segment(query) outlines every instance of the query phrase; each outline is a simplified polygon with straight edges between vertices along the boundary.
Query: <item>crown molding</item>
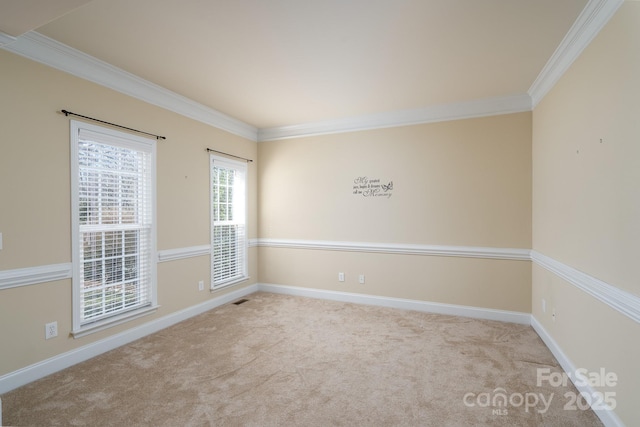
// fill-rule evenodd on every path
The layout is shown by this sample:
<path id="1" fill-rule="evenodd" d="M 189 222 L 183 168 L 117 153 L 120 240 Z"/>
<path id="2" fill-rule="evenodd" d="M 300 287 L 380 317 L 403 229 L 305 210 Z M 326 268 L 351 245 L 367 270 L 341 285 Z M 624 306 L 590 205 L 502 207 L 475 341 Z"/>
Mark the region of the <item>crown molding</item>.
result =
<path id="1" fill-rule="evenodd" d="M 16 41 L 16 39 L 15 37 L 0 31 L 0 47 L 10 44 Z"/>
<path id="2" fill-rule="evenodd" d="M 532 108 L 535 108 L 538 104 L 557 82 L 611 18 L 625 0 L 589 0 L 589 1 L 544 67 L 528 91 L 532 101 Z"/>
<path id="3" fill-rule="evenodd" d="M 416 109 L 387 112 L 332 120 L 287 126 L 258 129 L 258 142 L 302 137 L 394 127 L 447 121 L 531 111 L 532 107 L 531 98 L 527 93 L 509 96 L 491 98 L 448 104 L 437 105 Z"/>
<path id="4" fill-rule="evenodd" d="M 253 141 L 257 141 L 257 128 L 222 113 L 132 74 L 36 32 L 32 31 L 18 37 L 11 43 L 0 47 L 6 50 L 111 89 L 143 101 Z"/>
<path id="5" fill-rule="evenodd" d="M 393 127 L 530 111 L 532 107 L 531 99 L 528 94 L 523 94 L 464 102 L 431 106 L 410 110 L 395 111 L 305 124 L 259 129 L 155 84 L 36 32 L 32 31 L 15 38 L 0 34 L 0 48 L 127 95 L 253 141 L 262 141 Z"/>
<path id="6" fill-rule="evenodd" d="M 24 34 L 18 37 L 13 37 L 0 32 L 0 48 L 17 54 L 168 110 L 253 141 L 267 141 L 421 124 L 531 111 L 551 89 L 619 8 L 624 0 L 589 0 L 589 1 L 525 95 L 522 94 L 432 106 L 416 109 L 380 113 L 302 124 L 260 129 L 157 85 L 33 31 Z"/>

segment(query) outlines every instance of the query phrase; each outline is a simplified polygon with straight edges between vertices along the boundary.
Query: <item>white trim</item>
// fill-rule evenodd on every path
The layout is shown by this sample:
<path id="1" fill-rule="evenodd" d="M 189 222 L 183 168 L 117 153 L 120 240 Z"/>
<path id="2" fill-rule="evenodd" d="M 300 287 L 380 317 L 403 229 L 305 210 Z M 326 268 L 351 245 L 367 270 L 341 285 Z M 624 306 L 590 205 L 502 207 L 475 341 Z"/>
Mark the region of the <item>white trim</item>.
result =
<path id="1" fill-rule="evenodd" d="M 8 270 L 0 270 L 0 290 L 23 286 L 25 286 L 72 278 L 72 263 L 55 264 Z M 182 248 L 163 250 L 157 252 L 158 262 L 167 262 L 201 256 L 210 255 L 210 245 L 195 246 Z M 258 239 L 248 239 L 248 248 L 258 247 Z"/>
<path id="2" fill-rule="evenodd" d="M 537 333 L 559 363 L 564 371 L 567 373 L 579 392 L 583 392 L 593 397 L 596 390 L 588 384 L 582 384 L 582 381 L 578 385 L 574 382 L 576 370 L 575 366 L 562 350 L 557 343 L 545 329 L 540 322 L 536 319 L 534 315 L 531 315 L 531 326 Z M 613 410 L 592 409 L 603 423 L 606 427 L 623 427 L 625 426 Z"/>
<path id="3" fill-rule="evenodd" d="M 252 126 L 162 87 L 68 46 L 36 32 L 32 31 L 19 36 L 13 43 L 1 47 L 4 49 L 38 62 L 125 94 L 143 101 L 253 141 L 257 141 L 257 129 Z"/>
<path id="4" fill-rule="evenodd" d="M 319 241 L 276 239 L 249 239 L 249 247 L 264 247 L 378 253 L 416 255 L 461 257 L 531 261 L 555 274 L 621 313 L 640 323 L 640 297 L 618 288 L 535 251 L 520 249 L 471 247 L 368 243 Z M 0 271 L 0 290 L 72 278 L 72 263 L 59 264 Z M 210 245 L 197 246 L 159 251 L 158 255 L 159 263 L 200 256 L 209 255 Z"/>
<path id="5" fill-rule="evenodd" d="M 181 248 L 164 250 L 158 251 L 158 262 L 165 262 L 189 258 L 207 255 L 209 255 L 211 249 L 210 245 L 200 245 L 196 246 Z"/>
<path id="6" fill-rule="evenodd" d="M 107 318 L 81 327 L 80 329 L 71 331 L 71 335 L 76 339 L 101 331 L 105 330 L 118 325 L 155 313 L 160 307 L 159 305 L 150 305 L 132 311 L 123 313 L 117 316 Z"/>
<path id="7" fill-rule="evenodd" d="M 30 31 L 16 38 L 10 43 L 0 47 L 6 50 L 98 84 L 176 113 L 253 141 L 264 141 L 324 134 L 349 132 L 390 127 L 402 126 L 531 111 L 532 107 L 531 97 L 527 94 L 521 94 L 449 104 L 429 106 L 419 109 L 396 111 L 311 123 L 263 129 L 257 128 L 139 77 L 34 31 Z"/>
<path id="8" fill-rule="evenodd" d="M 166 262 L 183 259 L 208 255 L 210 255 L 211 245 L 200 245 L 198 246 L 194 246 L 181 248 L 162 250 L 158 251 L 158 262 Z M 258 246 L 258 239 L 247 239 L 249 248 Z"/>
<path id="9" fill-rule="evenodd" d="M 289 295 L 368 305 L 448 315 L 458 316 L 530 325 L 530 314 L 526 313 L 493 309 L 414 300 L 343 292 L 263 283 L 258 283 L 258 291 Z"/>
<path id="10" fill-rule="evenodd" d="M 112 146 L 124 147 L 149 156 L 148 163 L 144 160 L 144 172 L 139 184 L 143 184 L 145 189 L 142 195 L 138 194 L 138 202 L 145 202 L 138 207 L 145 220 L 135 224 L 136 229 L 148 228 L 150 232 L 148 244 L 148 251 L 139 251 L 138 264 L 137 270 L 145 266 L 149 272 L 148 280 L 142 283 L 148 286 L 149 295 L 144 302 L 150 304 L 152 308 L 157 306 L 157 181 L 156 173 L 157 167 L 157 145 L 155 140 L 145 136 L 128 134 L 121 131 L 101 126 L 70 119 L 71 206 L 72 244 L 72 333 L 76 338 L 92 332 L 104 329 L 103 325 L 119 324 L 123 318 L 133 318 L 148 312 L 148 309 L 141 309 L 122 315 L 118 314 L 121 310 L 102 320 L 96 322 L 97 327 L 90 324 L 83 324 L 81 288 L 83 281 L 81 250 L 82 249 L 80 215 L 79 205 L 80 201 L 79 175 L 80 167 L 79 160 L 81 133 L 86 133 L 85 137 Z M 105 224 L 100 224 L 94 230 L 101 231 L 105 230 Z M 151 218 L 145 218 L 149 213 Z"/>
<path id="11" fill-rule="evenodd" d="M 68 279 L 72 277 L 72 263 L 62 263 L 60 264 L 46 265 L 42 266 L 0 271 L 0 289 L 6 289 L 15 287 L 24 286 L 54 281 Z"/>
<path id="12" fill-rule="evenodd" d="M 12 36 L 1 31 L 0 32 L 0 47 L 3 46 L 13 43 L 16 39 L 16 37 Z"/>
<path id="13" fill-rule="evenodd" d="M 589 1 L 544 67 L 528 91 L 532 101 L 532 108 L 535 108 L 538 104 L 557 82 L 606 24 L 622 4 L 624 0 L 589 0 Z"/>
<path id="14" fill-rule="evenodd" d="M 625 291 L 535 251 L 527 249 L 451 246 L 357 242 L 303 240 L 259 238 L 257 242 L 257 247 L 355 252 L 434 256 L 492 259 L 527 261 L 532 261 L 562 278 L 585 292 L 635 321 L 640 323 L 640 297 Z"/>
<path id="15" fill-rule="evenodd" d="M 546 256 L 536 251 L 531 251 L 531 258 L 533 262 L 553 273 L 590 295 L 637 322 L 640 323 L 640 297 L 620 289 L 549 257 Z"/>
<path id="16" fill-rule="evenodd" d="M 249 279 L 248 239 L 248 216 L 247 212 L 248 200 L 248 168 L 247 163 L 231 159 L 214 154 L 210 154 L 210 162 L 209 166 L 210 178 L 209 186 L 210 194 L 210 240 L 211 244 L 210 259 L 210 290 L 220 289 Z M 215 209 L 219 201 L 215 201 L 215 189 L 219 186 L 215 182 L 214 177 L 218 168 L 234 172 L 235 178 L 232 186 L 233 196 L 228 196 L 226 209 L 231 208 L 233 212 L 231 219 L 215 220 Z M 234 259 L 230 264 L 218 266 L 219 256 L 214 249 L 217 242 L 215 237 L 218 227 L 235 226 L 238 232 L 234 245 Z M 229 255 L 228 251 L 223 250 L 222 258 Z"/>
<path id="17" fill-rule="evenodd" d="M 532 107 L 531 97 L 527 94 L 520 94 L 510 96 L 491 98 L 470 101 L 450 104 L 436 105 L 417 109 L 387 112 L 375 114 L 310 123 L 279 127 L 258 129 L 258 142 L 283 139 L 304 137 L 327 134 L 350 132 L 383 128 L 421 124 L 472 118 L 531 111 Z"/>
<path id="18" fill-rule="evenodd" d="M 329 241 L 301 240 L 260 238 L 257 243 L 259 247 L 267 247 L 301 249 L 330 250 L 340 251 L 397 254 L 439 256 L 515 260 L 530 261 L 530 249 L 524 249 L 479 247 L 465 246 L 448 246 L 405 244 L 359 242 Z"/>
<path id="19" fill-rule="evenodd" d="M 0 376 L 0 394 L 2 394 L 81 362 L 156 332 L 217 307 L 257 291 L 257 285 L 251 285 L 244 288 L 233 291 L 202 303 L 176 312 L 101 340 L 61 354 L 10 373 Z"/>
<path id="20" fill-rule="evenodd" d="M 531 86 L 526 94 L 522 94 L 441 105 L 435 105 L 417 109 L 388 112 L 295 125 L 260 129 L 157 85 L 36 32 L 31 31 L 16 38 L 0 32 L 0 47 L 9 51 L 160 107 L 253 141 L 265 141 L 402 126 L 531 111 L 551 89 L 619 8 L 624 0 L 590 0 L 587 4 Z"/>

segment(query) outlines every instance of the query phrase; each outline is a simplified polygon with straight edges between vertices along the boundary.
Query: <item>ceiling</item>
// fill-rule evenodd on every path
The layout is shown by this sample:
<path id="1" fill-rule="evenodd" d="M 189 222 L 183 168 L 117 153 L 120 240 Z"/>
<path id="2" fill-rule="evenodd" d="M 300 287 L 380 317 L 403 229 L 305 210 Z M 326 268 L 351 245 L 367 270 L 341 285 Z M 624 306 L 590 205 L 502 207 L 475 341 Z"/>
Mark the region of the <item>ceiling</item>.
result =
<path id="1" fill-rule="evenodd" d="M 526 94 L 587 3 L 587 0 L 108 0 L 0 0 L 0 31 L 14 37 L 32 30 L 250 125 L 262 129 L 333 120 L 507 96 Z"/>

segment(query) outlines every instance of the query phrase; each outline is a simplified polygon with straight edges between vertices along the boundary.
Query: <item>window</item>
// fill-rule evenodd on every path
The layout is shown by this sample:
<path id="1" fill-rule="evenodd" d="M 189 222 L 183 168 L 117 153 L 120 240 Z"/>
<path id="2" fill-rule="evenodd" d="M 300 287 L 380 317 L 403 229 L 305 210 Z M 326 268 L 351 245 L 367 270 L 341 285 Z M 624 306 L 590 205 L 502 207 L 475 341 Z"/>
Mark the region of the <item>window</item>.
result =
<path id="1" fill-rule="evenodd" d="M 211 201 L 211 289 L 215 289 L 230 285 L 248 279 L 247 271 L 246 206 L 246 164 L 210 155 Z"/>
<path id="2" fill-rule="evenodd" d="M 73 334 L 77 337 L 146 313 L 156 308 L 155 245 L 155 140 L 148 139 L 117 131 L 76 121 L 71 121 L 71 136 L 73 252 Z"/>

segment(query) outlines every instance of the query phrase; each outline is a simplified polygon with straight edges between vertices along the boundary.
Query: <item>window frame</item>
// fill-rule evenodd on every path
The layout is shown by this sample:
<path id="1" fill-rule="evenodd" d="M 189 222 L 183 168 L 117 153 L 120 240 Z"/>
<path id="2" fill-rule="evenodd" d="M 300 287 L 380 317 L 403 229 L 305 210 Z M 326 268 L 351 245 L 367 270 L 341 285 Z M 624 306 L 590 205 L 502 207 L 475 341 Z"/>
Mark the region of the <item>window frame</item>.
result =
<path id="1" fill-rule="evenodd" d="M 247 221 L 248 211 L 247 206 L 248 168 L 246 162 L 241 162 L 216 155 L 210 154 L 209 166 L 210 174 L 209 184 L 210 196 L 209 204 L 210 210 L 210 242 L 211 246 L 210 257 L 210 290 L 214 291 L 249 280 L 248 269 L 248 236 Z M 243 230 L 243 236 L 239 237 L 243 240 L 236 243 L 236 258 L 241 259 L 240 262 L 236 261 L 236 264 L 241 271 L 236 271 L 235 275 L 229 277 L 222 281 L 216 282 L 215 278 L 216 274 L 216 248 L 215 234 L 216 222 L 214 218 L 214 168 L 218 167 L 233 170 L 242 174 L 242 181 L 244 185 L 240 192 L 242 198 L 240 201 L 243 210 L 241 214 L 234 223 L 241 223 Z M 238 197 L 236 190 L 233 197 Z"/>
<path id="2" fill-rule="evenodd" d="M 72 334 L 75 339 L 155 312 L 159 306 L 157 302 L 157 228 L 156 213 L 157 209 L 156 196 L 156 169 L 157 159 L 156 140 L 120 131 L 75 120 L 70 120 L 71 197 L 72 241 Z M 82 232 L 80 222 L 80 184 L 79 180 L 80 162 L 79 156 L 80 133 L 82 129 L 100 135 L 110 142 L 98 141 L 98 143 L 145 152 L 150 155 L 150 170 L 145 172 L 145 177 L 150 180 L 150 219 L 148 249 L 142 256 L 147 262 L 149 285 L 147 289 L 148 295 L 142 306 L 135 308 L 119 310 L 110 315 L 102 316 L 97 320 L 82 321 L 82 305 L 81 287 L 83 283 L 84 272 L 80 240 Z M 122 267 L 122 278 L 125 274 L 123 262 Z M 137 268 L 145 268 L 138 263 Z M 96 227 L 96 232 L 101 229 Z"/>

